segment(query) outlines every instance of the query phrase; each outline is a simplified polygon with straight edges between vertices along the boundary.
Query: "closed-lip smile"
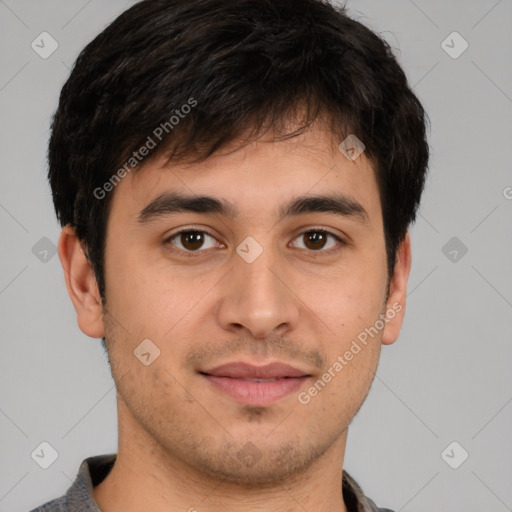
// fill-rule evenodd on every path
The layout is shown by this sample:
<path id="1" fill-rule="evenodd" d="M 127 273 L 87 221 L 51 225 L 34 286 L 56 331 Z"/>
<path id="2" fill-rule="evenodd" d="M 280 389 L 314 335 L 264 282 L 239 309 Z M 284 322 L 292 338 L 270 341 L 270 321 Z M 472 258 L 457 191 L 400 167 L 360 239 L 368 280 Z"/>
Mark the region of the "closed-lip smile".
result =
<path id="1" fill-rule="evenodd" d="M 266 406 L 298 390 L 312 374 L 282 362 L 274 362 L 259 366 L 240 361 L 221 365 L 210 369 L 198 372 L 205 378 L 218 390 L 244 404 L 255 406 Z"/>

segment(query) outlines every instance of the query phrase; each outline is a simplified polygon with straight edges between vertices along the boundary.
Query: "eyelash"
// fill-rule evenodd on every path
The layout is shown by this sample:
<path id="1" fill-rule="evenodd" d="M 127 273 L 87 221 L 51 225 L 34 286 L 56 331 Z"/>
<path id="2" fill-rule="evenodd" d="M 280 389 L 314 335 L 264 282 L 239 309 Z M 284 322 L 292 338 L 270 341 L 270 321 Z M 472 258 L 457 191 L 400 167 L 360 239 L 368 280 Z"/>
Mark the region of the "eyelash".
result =
<path id="1" fill-rule="evenodd" d="M 202 252 L 206 252 L 208 249 L 205 250 L 199 249 L 195 251 L 189 251 L 177 248 L 175 248 L 171 242 L 180 235 L 184 233 L 198 232 L 208 235 L 214 239 L 217 240 L 214 234 L 205 229 L 197 229 L 189 227 L 172 234 L 172 235 L 164 240 L 164 244 L 172 247 L 171 251 L 180 253 L 188 257 L 196 257 L 200 256 Z M 342 246 L 344 246 L 348 244 L 338 236 L 331 232 L 321 228 L 311 228 L 300 233 L 294 240 L 307 233 L 320 233 L 328 235 L 332 237 Z M 318 251 L 303 249 L 310 253 L 312 257 L 317 257 L 318 254 L 330 254 L 339 250 L 341 248 L 332 248 L 328 250 L 318 250 Z"/>

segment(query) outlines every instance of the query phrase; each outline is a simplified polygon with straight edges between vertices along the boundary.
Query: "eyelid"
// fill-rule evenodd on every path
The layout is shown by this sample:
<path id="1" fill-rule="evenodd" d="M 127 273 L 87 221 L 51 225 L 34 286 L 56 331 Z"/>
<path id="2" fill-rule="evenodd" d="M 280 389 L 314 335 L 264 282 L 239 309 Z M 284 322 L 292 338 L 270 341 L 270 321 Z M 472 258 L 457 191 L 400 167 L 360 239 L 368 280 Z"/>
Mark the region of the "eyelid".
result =
<path id="1" fill-rule="evenodd" d="M 206 234 L 217 241 L 219 244 L 224 245 L 223 243 L 218 241 L 217 236 L 212 232 L 206 228 L 202 227 L 188 226 L 175 232 L 170 235 L 165 237 L 163 243 L 171 245 L 171 241 L 178 236 L 183 233 L 194 232 L 198 232 Z M 195 251 L 185 251 L 174 246 L 173 245 L 173 250 L 177 251 L 183 254 L 192 255 L 203 252 L 207 252 L 207 249 L 199 249 Z"/>
<path id="2" fill-rule="evenodd" d="M 348 241 L 344 240 L 346 239 L 340 235 L 335 233 L 328 229 L 320 226 L 313 226 L 306 229 L 301 229 L 301 231 L 293 238 L 292 242 L 298 238 L 306 233 L 313 232 L 319 232 L 324 233 L 331 236 L 337 241 L 339 245 L 344 246 L 348 245 Z M 301 249 L 311 255 L 316 256 L 314 255 L 330 254 L 339 250 L 341 247 L 335 247 L 327 250 L 320 250 L 316 251 L 312 250 L 307 250 Z"/>

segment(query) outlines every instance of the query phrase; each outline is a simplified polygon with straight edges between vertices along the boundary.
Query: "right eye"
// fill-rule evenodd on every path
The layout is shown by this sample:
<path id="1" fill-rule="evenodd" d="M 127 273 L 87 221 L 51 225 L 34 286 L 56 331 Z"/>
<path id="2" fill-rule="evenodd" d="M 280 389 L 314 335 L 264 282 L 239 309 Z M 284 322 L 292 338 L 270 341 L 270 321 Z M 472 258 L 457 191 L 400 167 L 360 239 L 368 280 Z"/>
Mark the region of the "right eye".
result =
<path id="1" fill-rule="evenodd" d="M 202 252 L 205 250 L 215 247 L 215 243 L 216 239 L 208 232 L 203 230 L 189 229 L 184 229 L 175 233 L 166 239 L 164 243 L 177 247 L 179 251 L 187 253 Z M 205 242 L 207 246 L 205 247 Z"/>

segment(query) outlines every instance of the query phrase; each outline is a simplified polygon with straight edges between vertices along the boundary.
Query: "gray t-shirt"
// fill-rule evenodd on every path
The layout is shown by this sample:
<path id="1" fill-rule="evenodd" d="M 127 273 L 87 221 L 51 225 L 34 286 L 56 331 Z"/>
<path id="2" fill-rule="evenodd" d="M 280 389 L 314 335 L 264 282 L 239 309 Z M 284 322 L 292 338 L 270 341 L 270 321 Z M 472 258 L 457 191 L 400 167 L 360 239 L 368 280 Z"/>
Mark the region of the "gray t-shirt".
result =
<path id="1" fill-rule="evenodd" d="M 101 482 L 108 474 L 114 465 L 116 454 L 108 454 L 90 457 L 84 460 L 80 466 L 77 477 L 64 496 L 48 502 L 32 510 L 31 512 L 102 512 L 93 498 L 93 488 Z M 394 512 L 386 508 L 378 508 L 372 500 L 365 496 L 360 487 L 344 469 L 342 481 L 342 493 L 348 512 Z"/>

